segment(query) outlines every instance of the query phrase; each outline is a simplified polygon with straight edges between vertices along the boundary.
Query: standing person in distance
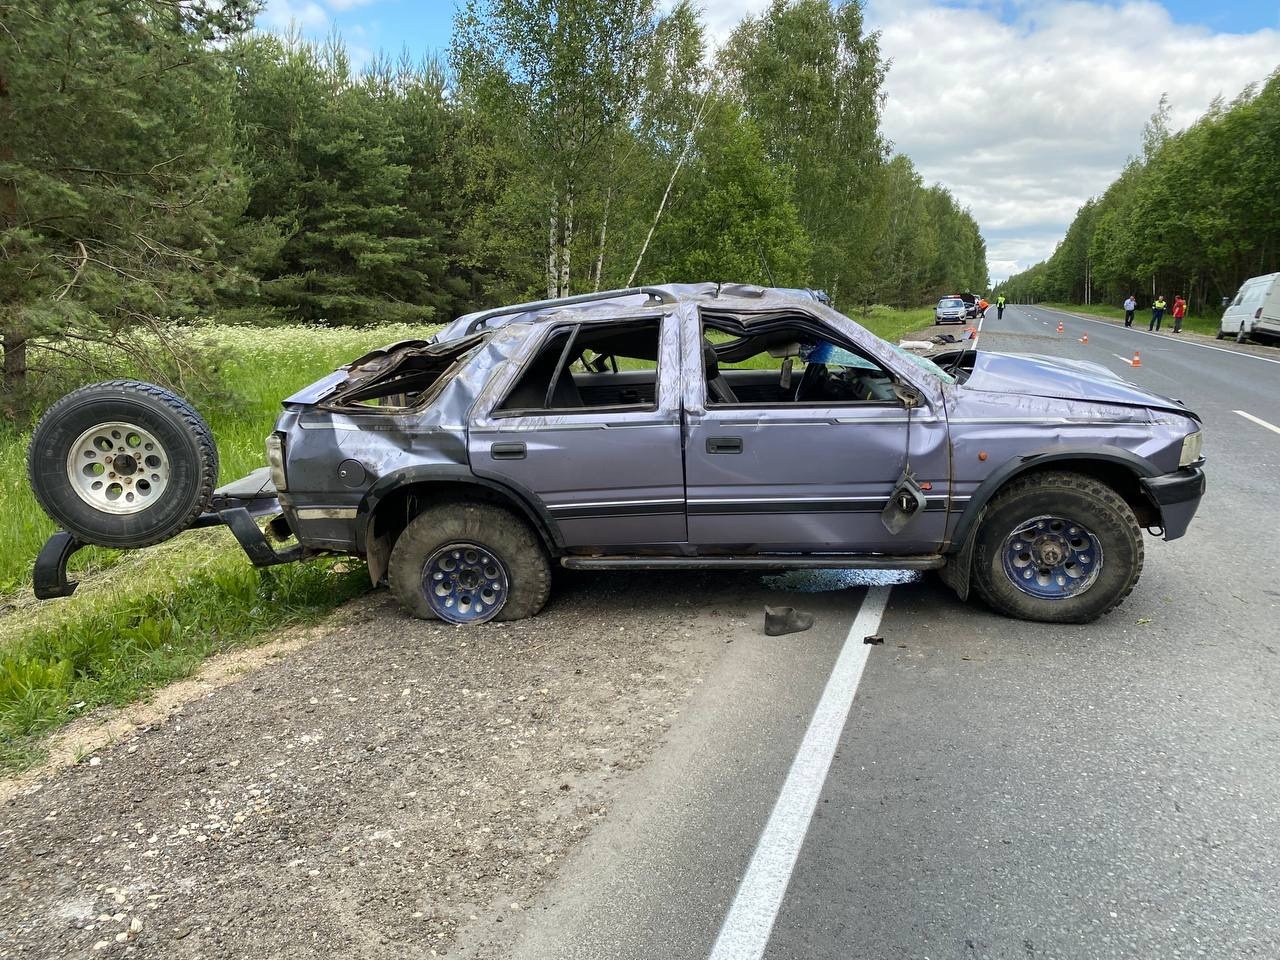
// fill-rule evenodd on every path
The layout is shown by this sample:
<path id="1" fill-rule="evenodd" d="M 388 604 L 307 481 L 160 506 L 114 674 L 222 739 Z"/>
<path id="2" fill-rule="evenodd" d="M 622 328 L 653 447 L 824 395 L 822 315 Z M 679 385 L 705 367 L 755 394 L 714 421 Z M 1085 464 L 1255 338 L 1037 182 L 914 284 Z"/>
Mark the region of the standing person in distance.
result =
<path id="1" fill-rule="evenodd" d="M 1152 303 L 1152 314 L 1149 326 L 1149 331 L 1156 331 L 1160 330 L 1161 322 L 1167 306 L 1166 302 L 1163 295 L 1159 295 Z"/>
<path id="2" fill-rule="evenodd" d="M 997 315 L 998 319 L 1002 319 L 1005 307 L 1006 299 L 1003 294 L 1002 294 L 997 297 Z"/>
<path id="3" fill-rule="evenodd" d="M 1174 321 L 1173 333 L 1177 334 L 1181 332 L 1183 320 L 1185 316 L 1187 308 L 1187 304 L 1181 294 L 1176 295 L 1172 310 L 1172 314 Z"/>
<path id="4" fill-rule="evenodd" d="M 1124 312 L 1125 310 L 1124 327 L 1131 327 L 1133 322 L 1137 304 L 1136 299 L 1131 293 L 1123 304 Z"/>

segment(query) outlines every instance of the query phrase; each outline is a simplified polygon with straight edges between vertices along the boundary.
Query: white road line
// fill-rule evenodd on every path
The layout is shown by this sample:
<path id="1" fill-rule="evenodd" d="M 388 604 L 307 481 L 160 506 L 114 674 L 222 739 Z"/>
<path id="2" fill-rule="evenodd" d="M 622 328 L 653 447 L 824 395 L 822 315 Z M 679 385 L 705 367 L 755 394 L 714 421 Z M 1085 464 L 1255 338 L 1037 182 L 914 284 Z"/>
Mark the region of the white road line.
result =
<path id="1" fill-rule="evenodd" d="M 1234 410 L 1233 412 L 1252 422 L 1265 428 L 1275 433 L 1280 434 L 1280 427 L 1242 410 Z"/>
<path id="2" fill-rule="evenodd" d="M 1194 341 L 1175 339 L 1173 335 L 1165 335 L 1157 332 L 1145 331 L 1134 328 L 1125 328 L 1105 319 L 1087 317 L 1051 308 L 1035 308 L 1085 321 L 1104 324 L 1110 327 L 1121 329 L 1128 329 L 1137 334 L 1158 338 L 1167 343 L 1175 343 L 1212 350 L 1240 357 L 1245 357 L 1274 364 L 1280 364 L 1280 359 L 1265 357 L 1242 351 L 1238 351 Z"/>
<path id="3" fill-rule="evenodd" d="M 871 587 L 851 627 L 769 819 L 710 954 L 708 960 L 758 960 L 763 955 L 857 689 L 871 647 L 861 641 L 877 631 L 891 587 Z"/>

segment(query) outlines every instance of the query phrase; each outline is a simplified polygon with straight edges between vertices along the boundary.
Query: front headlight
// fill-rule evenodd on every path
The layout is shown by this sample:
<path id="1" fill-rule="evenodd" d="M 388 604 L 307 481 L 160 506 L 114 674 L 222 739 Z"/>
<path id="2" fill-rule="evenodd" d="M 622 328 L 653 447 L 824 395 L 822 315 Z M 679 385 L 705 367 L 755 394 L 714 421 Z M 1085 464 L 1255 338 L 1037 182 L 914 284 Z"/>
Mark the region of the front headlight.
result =
<path id="1" fill-rule="evenodd" d="M 1184 438 L 1179 463 L 1180 467 L 1188 466 L 1200 460 L 1201 456 L 1203 435 L 1201 431 L 1197 430 Z"/>
<path id="2" fill-rule="evenodd" d="M 287 491 L 287 486 L 284 456 L 284 437 L 279 433 L 272 433 L 265 440 L 266 454 L 272 482 L 278 492 Z"/>

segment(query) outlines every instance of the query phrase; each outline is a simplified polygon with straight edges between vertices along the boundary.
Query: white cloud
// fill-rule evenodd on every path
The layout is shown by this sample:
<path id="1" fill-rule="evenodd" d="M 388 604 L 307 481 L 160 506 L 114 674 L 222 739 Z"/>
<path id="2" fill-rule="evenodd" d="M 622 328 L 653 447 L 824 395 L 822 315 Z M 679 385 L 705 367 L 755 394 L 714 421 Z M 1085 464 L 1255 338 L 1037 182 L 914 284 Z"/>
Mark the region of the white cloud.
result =
<path id="1" fill-rule="evenodd" d="M 1164 91 L 1170 96 L 1174 129 L 1189 125 L 1219 94 L 1231 99 L 1249 83 L 1261 81 L 1280 64 L 1280 30 L 1261 30 L 1251 34 L 1215 34 L 1202 27 L 1174 24 L 1163 6 L 1144 0 L 1113 6 L 1076 0 L 1019 6 L 1019 19 L 1008 24 L 981 7 L 942 7 L 919 0 L 870 0 L 868 27 L 881 30 L 881 52 L 893 61 L 886 83 L 885 131 L 898 150 L 910 156 L 926 180 L 943 182 L 974 214 L 988 241 L 992 277 L 997 279 L 1048 256 L 1081 203 L 1105 190 L 1140 146 L 1141 130 Z"/>
<path id="2" fill-rule="evenodd" d="M 339 11 L 345 11 L 364 6 L 377 1 L 378 0 L 326 0 L 328 6 L 334 10 Z"/>
<path id="3" fill-rule="evenodd" d="M 769 6 L 769 0 L 695 0 L 695 7 L 699 9 L 704 27 L 708 50 L 713 51 L 722 46 L 737 25 L 746 17 L 757 17 Z M 668 0 L 663 4 L 664 10 L 674 6 L 674 0 Z"/>
<path id="4" fill-rule="evenodd" d="M 312 0 L 269 0 L 258 19 L 258 26 L 278 32 L 284 32 L 295 26 L 304 31 L 324 31 L 328 27 L 329 17 L 324 8 Z"/>

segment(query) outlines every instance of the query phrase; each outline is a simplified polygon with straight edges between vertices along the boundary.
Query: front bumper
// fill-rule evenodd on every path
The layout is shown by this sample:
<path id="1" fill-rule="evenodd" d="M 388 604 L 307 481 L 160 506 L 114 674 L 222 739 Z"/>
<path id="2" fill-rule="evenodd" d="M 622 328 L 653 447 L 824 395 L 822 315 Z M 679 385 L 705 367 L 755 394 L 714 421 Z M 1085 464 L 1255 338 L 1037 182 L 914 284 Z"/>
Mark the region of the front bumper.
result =
<path id="1" fill-rule="evenodd" d="M 1145 493 L 1159 511 L 1165 540 L 1172 540 L 1183 536 L 1197 510 L 1206 487 L 1206 479 L 1201 462 L 1171 473 L 1142 479 L 1140 483 Z"/>

